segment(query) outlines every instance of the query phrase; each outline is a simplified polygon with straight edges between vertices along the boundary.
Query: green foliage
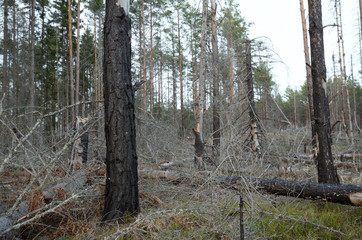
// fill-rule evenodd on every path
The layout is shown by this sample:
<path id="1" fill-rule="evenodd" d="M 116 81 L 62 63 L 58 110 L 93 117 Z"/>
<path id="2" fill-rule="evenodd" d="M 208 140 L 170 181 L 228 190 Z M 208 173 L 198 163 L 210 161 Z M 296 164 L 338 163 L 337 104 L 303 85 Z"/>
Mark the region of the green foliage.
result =
<path id="1" fill-rule="evenodd" d="M 91 12 L 95 14 L 97 14 L 101 11 L 103 11 L 105 7 L 103 1 L 104 0 L 88 0 L 88 7 Z"/>
<path id="2" fill-rule="evenodd" d="M 248 30 L 248 26 L 249 26 L 241 15 L 240 8 L 239 4 L 235 3 L 234 0 L 228 0 L 226 4 L 228 5 L 222 8 L 222 12 L 223 16 L 221 23 L 220 21 L 222 32 L 225 38 L 230 38 L 231 36 L 236 43 L 240 42 L 246 38 L 247 36 Z"/>
<path id="3" fill-rule="evenodd" d="M 260 61 L 253 69 L 254 83 L 254 87 L 257 89 L 261 89 L 263 95 L 268 94 L 266 93 L 271 92 L 276 83 L 272 80 L 271 69 L 265 61 Z"/>
<path id="4" fill-rule="evenodd" d="M 338 204 L 301 201 L 295 204 L 287 203 L 278 203 L 275 207 L 267 206 L 265 211 L 272 214 L 260 213 L 260 221 L 258 221 L 254 227 L 258 236 L 270 239 L 354 239 L 358 239 L 362 234 L 362 228 L 358 227 L 362 225 L 362 208 L 352 207 Z M 339 233 L 331 231 L 327 227 L 343 233 L 347 236 L 341 236 Z"/>

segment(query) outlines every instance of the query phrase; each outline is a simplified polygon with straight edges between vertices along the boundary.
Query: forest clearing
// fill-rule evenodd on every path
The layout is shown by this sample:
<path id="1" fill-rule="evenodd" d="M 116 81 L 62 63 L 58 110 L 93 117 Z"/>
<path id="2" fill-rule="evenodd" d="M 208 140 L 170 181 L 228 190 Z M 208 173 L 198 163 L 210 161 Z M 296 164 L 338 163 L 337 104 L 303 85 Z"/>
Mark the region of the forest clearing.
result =
<path id="1" fill-rule="evenodd" d="M 78 0 L 24 1 L 5 0 L 2 6 L 3 33 L 1 37 L 0 156 L 0 239 L 362 239 L 362 137 L 360 127 L 362 123 L 362 0 L 355 1 L 360 10 L 358 23 L 360 59 L 350 60 L 348 70 L 344 43 L 341 0 L 333 0 L 334 27 L 338 48 L 333 55 L 333 72 L 326 67 L 323 32 L 329 25 L 323 23 L 322 10 L 325 0 L 299 0 L 301 37 L 303 41 L 306 79 L 300 90 L 287 88 L 284 93 L 280 91 L 271 71 L 276 54 L 263 39 L 249 39 L 250 24 L 243 18 L 237 1 L 200 0 L 197 4 L 186 1 L 156 1 L 102 0 L 82 1 Z M 23 26 L 15 20 L 20 16 L 25 20 Z M 356 77 L 353 68 L 361 68 Z"/>

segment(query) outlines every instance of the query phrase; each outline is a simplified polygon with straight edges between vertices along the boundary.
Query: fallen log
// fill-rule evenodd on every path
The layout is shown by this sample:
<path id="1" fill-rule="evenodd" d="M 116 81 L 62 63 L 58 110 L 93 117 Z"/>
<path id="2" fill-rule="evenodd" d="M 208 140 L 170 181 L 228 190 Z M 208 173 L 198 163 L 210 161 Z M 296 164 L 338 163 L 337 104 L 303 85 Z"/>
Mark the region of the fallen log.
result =
<path id="1" fill-rule="evenodd" d="M 222 176 L 218 175 L 214 176 L 204 172 L 199 173 L 205 175 L 197 180 L 203 179 L 205 180 L 214 180 L 217 182 L 230 186 L 243 186 L 245 182 L 257 189 L 270 194 L 286 196 L 314 200 L 318 200 L 356 206 L 362 206 L 362 186 L 348 185 L 324 184 L 311 182 L 291 181 L 278 179 L 248 178 L 233 176 Z M 180 173 L 173 171 L 152 171 L 142 170 L 138 172 L 141 177 L 164 178 L 172 181 L 190 179 L 195 176 L 185 173 Z"/>
<path id="2" fill-rule="evenodd" d="M 332 155 L 335 157 L 333 158 L 337 159 L 340 158 L 342 162 L 343 160 L 344 159 L 358 159 L 362 158 L 362 154 L 360 153 L 344 153 L 340 154 L 336 153 Z M 296 153 L 292 153 L 292 152 L 290 153 L 284 153 L 283 156 L 285 156 L 302 159 L 313 159 L 313 154 Z"/>
<path id="3" fill-rule="evenodd" d="M 353 185 L 348 185 L 326 184 L 311 182 L 294 181 L 277 179 L 249 178 L 245 178 L 246 182 L 253 186 L 257 188 L 257 190 L 261 190 L 270 194 L 293 197 L 306 199 L 313 200 L 319 200 L 356 206 L 362 206 L 362 187 Z M 231 182 L 240 183 L 241 178 L 237 177 L 230 177 L 232 179 L 227 179 L 227 176 L 223 181 Z"/>
<path id="4" fill-rule="evenodd" d="M 362 169 L 362 163 L 357 162 L 355 163 L 351 162 L 338 161 L 334 162 L 334 165 L 339 168 L 351 168 L 355 169 L 360 170 Z M 288 162 L 300 163 L 307 164 L 315 164 L 315 161 L 310 159 L 302 158 L 298 158 L 290 157 L 288 158 L 284 158 L 281 160 Z"/>
<path id="5" fill-rule="evenodd" d="M 29 206 L 27 199 L 18 205 L 12 214 L 10 210 L 0 214 L 0 239 L 14 239 L 18 235 L 20 230 L 19 228 L 8 231 L 7 230 L 12 227 L 24 218 L 28 213 Z M 44 199 L 49 203 L 55 194 L 55 190 L 60 188 L 64 189 L 67 193 L 73 193 L 78 191 L 86 184 L 87 178 L 85 170 L 80 170 L 73 175 L 68 178 L 63 182 L 59 183 L 44 191 L 43 190 Z"/>

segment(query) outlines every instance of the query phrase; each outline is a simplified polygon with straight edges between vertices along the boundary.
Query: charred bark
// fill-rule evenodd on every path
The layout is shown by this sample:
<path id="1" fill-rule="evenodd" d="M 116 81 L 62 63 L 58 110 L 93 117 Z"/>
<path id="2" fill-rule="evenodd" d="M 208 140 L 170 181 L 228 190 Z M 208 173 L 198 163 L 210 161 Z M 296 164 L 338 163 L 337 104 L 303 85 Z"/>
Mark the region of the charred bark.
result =
<path id="1" fill-rule="evenodd" d="M 219 102 L 219 73 L 218 69 L 219 65 L 218 57 L 218 44 L 217 29 L 216 16 L 217 6 L 215 0 L 211 0 L 211 6 L 212 12 L 211 16 L 212 24 L 212 48 L 213 70 L 213 142 L 214 154 L 214 158 L 218 159 L 220 152 L 220 125 Z"/>
<path id="2" fill-rule="evenodd" d="M 245 184 L 250 185 L 263 192 L 270 194 L 314 200 L 324 201 L 356 206 L 362 206 L 362 187 L 353 185 L 328 184 L 311 182 L 293 181 L 278 179 L 252 178 L 246 178 L 234 176 L 224 176 L 219 175 L 215 176 L 212 176 L 213 180 L 223 185 L 227 186 L 240 187 Z M 176 183 L 177 182 L 183 182 L 188 179 L 193 179 L 192 175 L 170 171 L 140 171 L 140 175 L 144 177 L 155 178 L 165 178 Z M 198 177 L 193 183 L 203 184 L 204 182 Z M 210 181 L 210 179 L 205 178 L 205 181 Z"/>
<path id="3" fill-rule="evenodd" d="M 322 18 L 321 0 L 308 0 L 309 12 L 309 26 L 311 55 L 311 63 L 313 86 L 313 100 L 315 128 L 316 152 L 315 160 L 317 165 L 318 177 L 318 182 L 323 183 L 332 183 L 336 184 L 339 183 L 337 172 L 334 166 L 331 145 L 331 138 L 330 113 L 326 88 L 326 70 L 324 54 L 323 29 Z"/>
<path id="4" fill-rule="evenodd" d="M 362 206 L 362 188 L 358 186 L 350 185 L 328 184 L 309 182 L 291 181 L 276 179 L 262 179 L 250 179 L 250 183 L 255 186 L 256 186 L 261 190 L 272 194 L 300 198 L 314 200 L 321 200 L 338 203 L 349 205 Z"/>
<path id="5" fill-rule="evenodd" d="M 246 59 L 247 81 L 248 92 L 249 108 L 250 128 L 251 138 L 251 142 L 252 148 L 254 155 L 257 159 L 261 157 L 261 152 L 260 145 L 258 137 L 257 121 L 256 110 L 255 112 L 254 92 L 254 88 L 252 72 L 251 57 L 251 45 L 249 39 L 246 43 Z"/>
<path id="6" fill-rule="evenodd" d="M 201 138 L 200 132 L 198 126 L 195 130 L 194 128 L 193 130 L 195 137 L 195 149 L 194 164 L 196 169 L 200 171 L 205 170 L 205 164 L 203 160 L 204 150 L 204 144 Z"/>
<path id="7" fill-rule="evenodd" d="M 104 32 L 104 89 L 105 123 L 105 131 L 107 151 L 106 158 L 106 188 L 103 221 L 123 221 L 125 216 L 133 216 L 139 213 L 138 179 L 137 166 L 136 141 L 136 136 L 134 106 L 134 91 L 131 80 L 131 20 L 126 14 L 123 8 L 118 7 L 115 0 L 107 0 L 106 5 L 106 18 Z"/>
<path id="8" fill-rule="evenodd" d="M 15 224 L 21 223 L 24 218 L 28 213 L 28 200 L 25 200 L 19 204 L 13 211 L 9 210 L 5 212 L 0 214 L 0 239 L 15 239 L 21 232 L 21 228 L 14 228 L 10 230 Z M 59 183 L 44 191 L 42 191 L 43 199 L 46 203 L 51 203 L 55 195 L 57 189 L 62 189 L 69 194 L 78 192 L 83 189 L 87 181 L 87 176 L 85 170 L 80 170 L 67 179 L 63 182 Z"/>
<path id="9" fill-rule="evenodd" d="M 207 20 L 207 16 L 208 0 L 203 0 L 202 20 L 200 50 L 200 59 L 199 76 L 200 74 L 199 81 L 199 91 L 197 108 L 196 115 L 196 126 L 194 130 L 195 138 L 195 165 L 198 170 L 204 170 L 205 168 L 203 156 L 204 150 L 204 139 L 203 135 L 204 129 L 204 121 L 205 99 L 205 87 L 206 69 L 205 64 L 206 66 L 206 40 Z"/>
<path id="10" fill-rule="evenodd" d="M 313 96 L 313 86 L 311 69 L 310 64 L 310 58 L 309 51 L 308 38 L 307 31 L 305 14 L 304 5 L 304 0 L 300 0 L 300 6 L 302 25 L 303 35 L 304 51 L 306 67 L 307 80 L 308 96 L 308 104 L 310 116 L 311 121 L 310 121 L 312 133 L 312 141 L 313 151 L 315 152 L 316 147 L 315 132 L 315 122 L 313 121 L 314 117 Z"/>

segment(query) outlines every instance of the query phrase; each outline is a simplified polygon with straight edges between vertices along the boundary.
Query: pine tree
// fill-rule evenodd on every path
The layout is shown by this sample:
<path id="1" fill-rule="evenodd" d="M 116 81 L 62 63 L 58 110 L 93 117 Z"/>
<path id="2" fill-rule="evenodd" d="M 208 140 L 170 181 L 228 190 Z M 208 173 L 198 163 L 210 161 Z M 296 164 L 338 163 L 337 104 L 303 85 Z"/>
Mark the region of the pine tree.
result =
<path id="1" fill-rule="evenodd" d="M 103 217 L 102 221 L 109 221 L 124 222 L 126 217 L 138 215 L 139 209 L 138 182 L 137 164 L 136 141 L 134 106 L 134 91 L 131 80 L 131 20 L 123 7 L 125 5 L 129 6 L 129 0 L 125 1 L 119 1 L 121 8 L 116 5 L 118 0 L 107 0 L 106 5 L 105 33 L 104 50 L 105 48 L 104 61 L 104 90 L 105 112 L 105 128 L 107 152 L 106 159 L 107 170 L 106 181 L 106 190 Z M 112 51 L 116 49 L 119 51 Z"/>

